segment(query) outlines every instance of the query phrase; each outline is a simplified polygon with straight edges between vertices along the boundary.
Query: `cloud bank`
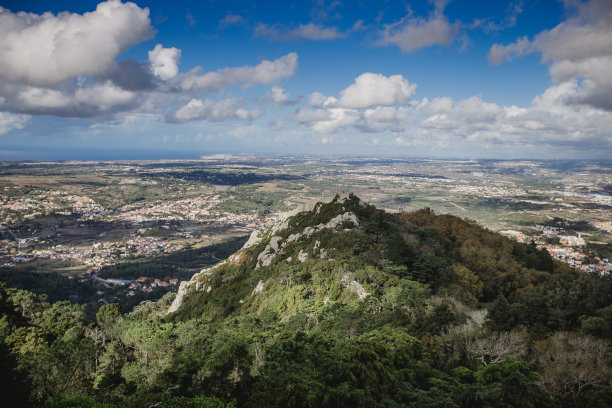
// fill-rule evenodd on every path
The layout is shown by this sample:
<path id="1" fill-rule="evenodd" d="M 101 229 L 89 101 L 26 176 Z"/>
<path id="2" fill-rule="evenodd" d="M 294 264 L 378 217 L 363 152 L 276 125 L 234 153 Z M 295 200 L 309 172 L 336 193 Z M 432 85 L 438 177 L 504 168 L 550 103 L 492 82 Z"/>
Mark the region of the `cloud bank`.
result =
<path id="1" fill-rule="evenodd" d="M 403 104 L 415 93 L 416 86 L 400 75 L 385 76 L 381 74 L 369 73 L 363 73 L 355 79 L 354 83 L 340 92 L 340 98 L 329 97 L 317 92 L 309 95 L 308 100 L 309 104 L 318 109 L 299 108 L 294 115 L 294 120 L 318 133 L 326 134 L 333 133 L 344 127 L 353 126 L 368 132 L 398 130 L 403 126 L 399 125 L 404 117 L 403 108 L 396 108 L 395 105 Z"/>
<path id="2" fill-rule="evenodd" d="M 86 13 L 82 15 L 65 12 L 55 15 L 48 13 L 40 15 L 22 12 L 15 14 L 0 6 L 0 78 L 32 85 L 52 85 L 83 74 L 96 75 L 107 72 L 114 66 L 116 57 L 120 55 L 133 45 L 153 37 L 154 31 L 151 25 L 148 8 L 139 8 L 135 3 L 122 3 L 118 0 L 109 0 L 98 5 L 95 11 Z"/>
<path id="3" fill-rule="evenodd" d="M 22 12 L 14 13 L 0 6 L 0 111 L 4 111 L 2 119 L 2 132 L 23 127 L 29 115 L 50 115 L 62 117 L 89 118 L 112 120 L 115 115 L 136 112 L 164 113 L 169 122 L 182 122 L 196 120 L 253 120 L 262 113 L 256 109 L 249 110 L 238 106 L 243 101 L 235 98 L 199 99 L 206 94 L 223 92 L 235 86 L 246 88 L 258 85 L 273 85 L 294 75 L 298 64 L 298 54 L 289 53 L 274 60 L 263 60 L 255 65 L 222 68 L 206 73 L 202 67 L 196 67 L 185 73 L 180 72 L 181 49 L 158 44 L 148 52 L 148 61 L 137 61 L 132 59 L 116 60 L 130 47 L 153 37 L 156 31 L 151 25 L 148 8 L 141 8 L 132 2 L 123 3 L 119 0 L 109 0 L 99 4 L 94 11 L 81 14 L 65 12 L 57 14 L 47 13 L 40 15 Z M 274 100 L 281 104 L 284 93 L 273 90 Z"/>
<path id="4" fill-rule="evenodd" d="M 565 1 L 566 12 L 571 16 L 550 30 L 545 30 L 530 39 L 523 37 L 510 44 L 495 44 L 489 49 L 488 59 L 493 64 L 499 64 L 529 53 L 540 52 L 543 62 L 549 64 L 549 70 L 554 82 L 558 84 L 568 81 L 582 80 L 579 87 L 575 89 L 574 94 L 566 99 L 566 103 L 586 104 L 612 112 L 612 41 L 612 3 L 608 0 L 592 0 L 585 2 Z"/>
<path id="5" fill-rule="evenodd" d="M 492 149 L 510 146 L 547 146 L 556 149 L 562 146 L 578 150 L 596 150 L 612 148 L 612 138 L 609 131 L 612 127 L 612 115 L 594 107 L 573 102 L 582 89 L 576 80 L 567 81 L 553 86 L 533 99 L 530 107 L 504 106 L 484 101 L 481 97 L 476 96 L 456 101 L 448 97 L 424 98 L 419 102 L 411 99 L 417 87 L 399 75 L 385 76 L 380 74 L 364 73 L 355 79 L 354 83 L 340 92 L 340 99 L 316 92 L 307 97 L 311 108 L 298 108 L 292 118 L 301 125 L 321 135 L 339 133 L 348 134 L 355 131 L 365 134 L 370 133 L 395 135 L 393 145 L 410 146 L 417 144 L 448 149 L 470 145 L 475 147 Z M 325 141 L 334 140 L 326 136 Z"/>
<path id="6" fill-rule="evenodd" d="M 319 143 L 348 143 L 355 141 L 397 147 L 423 146 L 452 150 L 458 146 L 485 147 L 494 151 L 514 146 L 601 151 L 612 148 L 612 4 L 609 0 L 565 1 L 567 18 L 556 26 L 530 37 L 520 37 L 507 44 L 492 44 L 487 60 L 495 66 L 537 52 L 548 67 L 554 84 L 525 107 L 505 106 L 475 96 L 457 100 L 448 97 L 416 98 L 417 85 L 404 76 L 365 72 L 346 82 L 343 89 L 333 95 L 283 84 L 297 74 L 299 57 L 295 51 L 266 57 L 243 66 L 199 66 L 181 71 L 182 50 L 160 42 L 151 44 L 144 60 L 120 59 L 129 48 L 155 36 L 148 9 L 116 0 L 109 0 L 99 4 L 95 10 L 81 15 L 67 12 L 56 14 L 16 13 L 0 8 L 0 135 L 22 129 L 32 120 L 30 115 L 50 115 L 110 123 L 132 115 L 150 115 L 152 123 L 186 124 L 187 130 L 200 126 L 197 121 L 217 124 L 228 121 L 253 135 L 263 133 L 262 119 L 268 122 L 268 131 L 273 132 L 289 146 L 294 138 L 316 144 L 313 134 L 320 135 Z M 324 23 L 256 25 L 254 36 L 280 42 L 300 40 L 329 41 L 345 38 L 359 30 L 370 30 L 376 45 L 397 47 L 407 53 L 433 46 L 447 46 L 459 39 L 466 27 L 457 21 L 451 22 L 445 14 L 446 0 L 431 1 L 433 10 L 427 17 L 415 17 L 410 10 L 403 18 L 381 27 L 365 26 L 361 21 L 345 31 L 329 25 L 329 20 L 312 20 Z M 492 32 L 516 25 L 516 16 L 522 12 L 522 1 L 510 3 L 506 20 L 496 26 L 484 20 L 472 24 Z M 249 26 L 245 18 L 228 12 L 216 27 L 221 30 L 238 25 Z M 276 48 L 285 48 L 284 44 L 272 44 Z"/>

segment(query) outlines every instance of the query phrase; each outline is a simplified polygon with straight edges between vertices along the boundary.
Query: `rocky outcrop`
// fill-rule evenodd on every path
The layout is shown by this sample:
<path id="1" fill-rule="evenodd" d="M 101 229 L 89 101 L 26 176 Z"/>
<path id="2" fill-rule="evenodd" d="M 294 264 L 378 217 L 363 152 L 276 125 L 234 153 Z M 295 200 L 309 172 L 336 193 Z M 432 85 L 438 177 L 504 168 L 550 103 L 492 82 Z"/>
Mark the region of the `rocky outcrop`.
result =
<path id="1" fill-rule="evenodd" d="M 203 286 L 202 282 L 202 278 L 210 274 L 214 268 L 216 268 L 226 263 L 226 261 L 224 261 L 210 268 L 203 269 L 199 272 L 193 275 L 189 281 L 182 281 L 179 286 L 177 294 L 167 312 L 168 314 L 177 311 L 181 307 L 183 303 L 184 297 L 188 291 L 192 289 L 199 290 Z M 212 287 L 209 285 L 203 288 L 209 292 Z"/>
<path id="2" fill-rule="evenodd" d="M 308 227 L 304 229 L 302 235 L 308 237 L 314 233 L 320 231 L 324 229 L 336 230 L 342 223 L 347 222 L 351 222 L 354 226 L 358 227 L 360 225 L 358 218 L 354 213 L 350 212 L 346 212 L 337 216 L 333 218 L 325 224 L 320 224 L 312 227 Z"/>
<path id="3" fill-rule="evenodd" d="M 304 250 L 300 250 L 299 254 L 298 255 L 298 261 L 301 263 L 305 262 L 308 258 L 308 253 L 303 251 Z"/>
<path id="4" fill-rule="evenodd" d="M 172 313 L 178 310 L 182 304 L 183 303 L 183 299 L 185 295 L 187 292 L 187 287 L 189 283 L 189 281 L 182 281 L 179 286 L 178 292 L 176 296 L 167 313 Z"/>
<path id="5" fill-rule="evenodd" d="M 264 286 L 264 282 L 261 280 L 259 280 L 258 284 L 257 284 L 252 293 L 253 294 L 261 293 L 263 290 Z"/>
<path id="6" fill-rule="evenodd" d="M 269 235 L 273 235 L 269 242 L 261 253 L 257 257 L 256 269 L 271 265 L 277 255 L 282 255 L 287 244 L 291 242 L 296 242 L 303 237 L 309 237 L 313 234 L 324 229 L 329 229 L 335 231 L 347 221 L 356 227 L 360 225 L 358 217 L 353 212 L 345 212 L 334 217 L 324 224 L 322 223 L 312 227 L 307 227 L 300 233 L 296 233 L 289 235 L 285 241 L 281 237 L 275 234 L 280 232 L 289 227 L 289 223 L 290 219 L 287 219 L 278 224 L 276 224 L 269 230 Z M 307 259 L 308 254 L 301 251 L 298 257 L 299 262 L 303 262 Z M 327 252 L 324 256 L 327 257 Z"/>
<path id="7" fill-rule="evenodd" d="M 273 236 L 270 240 L 268 244 L 264 249 L 258 256 L 256 269 L 263 266 L 270 266 L 272 262 L 276 256 L 283 253 L 284 243 L 282 247 L 279 243 L 283 240 L 280 236 Z"/>
<path id="8" fill-rule="evenodd" d="M 346 222 L 350 223 L 357 227 L 359 226 L 359 218 L 353 213 L 349 211 L 334 217 L 326 223 L 304 228 L 302 232 L 289 235 L 285 241 L 281 237 L 275 234 L 280 232 L 289 227 L 290 218 L 273 225 L 268 234 L 273 236 L 266 246 L 257 257 L 257 264 L 254 269 L 258 269 L 264 266 L 270 266 L 278 254 L 279 255 L 283 254 L 286 246 L 290 242 L 296 242 L 303 237 L 309 237 L 316 232 L 328 229 L 335 231 Z M 299 262 L 304 262 L 308 258 L 308 254 L 300 250 L 298 257 Z M 323 259 L 328 256 L 326 251 L 323 255 Z"/>
<path id="9" fill-rule="evenodd" d="M 354 273 L 346 273 L 341 279 L 341 283 L 343 287 L 353 293 L 361 300 L 365 299 L 369 294 L 365 290 L 361 284 L 354 279 Z"/>
<path id="10" fill-rule="evenodd" d="M 258 231 L 253 231 L 250 236 L 246 243 L 243 246 L 241 250 L 243 250 L 249 248 L 258 244 L 262 241 L 263 237 L 261 233 Z"/>
<path id="11" fill-rule="evenodd" d="M 365 299 L 369 294 L 365 290 L 362 285 L 357 282 L 356 280 L 349 281 L 346 287 L 347 289 L 355 294 L 361 300 Z"/>

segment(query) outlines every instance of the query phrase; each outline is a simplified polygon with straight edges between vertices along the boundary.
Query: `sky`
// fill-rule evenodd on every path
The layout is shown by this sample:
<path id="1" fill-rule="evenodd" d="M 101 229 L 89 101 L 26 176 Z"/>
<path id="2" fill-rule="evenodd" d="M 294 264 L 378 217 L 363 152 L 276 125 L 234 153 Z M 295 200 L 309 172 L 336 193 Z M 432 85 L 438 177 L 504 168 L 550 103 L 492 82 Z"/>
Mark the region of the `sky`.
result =
<path id="1" fill-rule="evenodd" d="M 366 0 L 236 1 L 232 0 L 184 1 L 12 1 L 0 0 L 0 160 L 134 159 L 195 157 L 210 153 L 273 153 L 454 158 L 612 159 L 612 0 L 543 0 L 472 1 L 464 0 L 394 1 Z"/>

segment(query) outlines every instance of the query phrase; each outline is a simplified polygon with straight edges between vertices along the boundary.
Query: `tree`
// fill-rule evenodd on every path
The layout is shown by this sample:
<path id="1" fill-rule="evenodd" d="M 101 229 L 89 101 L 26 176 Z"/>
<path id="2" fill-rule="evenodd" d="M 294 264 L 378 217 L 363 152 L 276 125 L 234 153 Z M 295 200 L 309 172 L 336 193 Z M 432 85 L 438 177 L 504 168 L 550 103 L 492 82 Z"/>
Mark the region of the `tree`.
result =
<path id="1" fill-rule="evenodd" d="M 449 273 L 448 266 L 445 260 L 431 253 L 425 253 L 417 258 L 413 266 L 412 275 L 417 281 L 431 285 L 432 288 L 438 288 L 439 286 L 448 282 Z"/>
<path id="2" fill-rule="evenodd" d="M 28 312 L 30 312 L 33 307 L 36 303 L 37 296 L 33 293 L 25 290 L 15 290 L 11 297 L 14 303 L 19 306 L 19 309 L 22 317 L 25 317 Z"/>
<path id="3" fill-rule="evenodd" d="M 45 309 L 42 314 L 42 318 L 40 322 L 40 328 L 44 330 L 46 334 L 54 338 L 61 337 L 70 329 L 82 329 L 86 321 L 86 316 L 85 305 L 74 305 L 67 301 L 61 301 L 52 304 L 50 308 Z"/>
<path id="4" fill-rule="evenodd" d="M 494 393 L 497 407 L 532 407 L 536 408 L 550 406 L 552 401 L 550 397 L 538 382 L 540 378 L 537 372 L 531 370 L 527 363 L 518 360 L 512 357 L 506 357 L 503 361 L 478 368 L 474 375 L 477 381 L 491 389 Z"/>
<path id="5" fill-rule="evenodd" d="M 501 332 L 487 337 L 475 339 L 467 344 L 467 351 L 470 356 L 481 364 L 486 365 L 502 362 L 507 356 L 522 357 L 526 354 L 527 350 L 526 343 L 523 335 L 517 332 L 513 331 L 511 332 Z"/>
<path id="6" fill-rule="evenodd" d="M 582 321 L 581 326 L 581 330 L 586 333 L 597 337 L 604 338 L 608 338 L 612 335 L 612 331 L 611 331 L 607 321 L 603 318 L 598 316 L 591 316 Z"/>
<path id="7" fill-rule="evenodd" d="M 44 346 L 33 352 L 28 352 L 23 358 L 23 364 L 27 369 L 32 385 L 32 398 L 39 403 L 59 393 L 67 398 L 87 394 L 90 388 L 95 372 L 94 360 L 95 350 L 95 344 L 91 339 L 82 337 L 68 340 L 58 339 L 49 346 Z"/>
<path id="8" fill-rule="evenodd" d="M 559 332 L 547 339 L 535 344 L 535 351 L 536 361 L 541 367 L 543 385 L 558 402 L 574 403 L 580 399 L 587 390 L 600 386 L 608 385 L 612 374 L 610 367 L 609 342 L 603 340 L 571 333 Z"/>
<path id="9" fill-rule="evenodd" d="M 120 322 L 123 319 L 121 315 L 121 308 L 118 303 L 112 303 L 108 305 L 102 305 L 96 314 L 96 321 L 101 328 L 110 335 L 111 327 Z"/>
<path id="10" fill-rule="evenodd" d="M 486 326 L 493 331 L 510 331 L 520 323 L 521 319 L 517 312 L 517 308 L 509 304 L 505 297 L 500 297 L 493 302 L 489 309 L 487 317 Z"/>
<path id="11" fill-rule="evenodd" d="M 480 280 L 477 275 L 473 273 L 470 269 L 463 265 L 457 264 L 452 265 L 452 271 L 457 282 L 462 288 L 468 292 L 477 299 L 481 298 L 483 295 L 483 284 Z"/>

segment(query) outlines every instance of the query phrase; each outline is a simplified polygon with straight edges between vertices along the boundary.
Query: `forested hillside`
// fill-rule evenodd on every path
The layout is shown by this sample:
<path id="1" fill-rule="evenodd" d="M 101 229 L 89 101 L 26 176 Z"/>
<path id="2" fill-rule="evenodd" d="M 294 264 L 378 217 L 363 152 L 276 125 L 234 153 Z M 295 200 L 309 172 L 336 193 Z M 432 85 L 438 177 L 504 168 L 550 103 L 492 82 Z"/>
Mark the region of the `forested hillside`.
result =
<path id="1" fill-rule="evenodd" d="M 200 273 L 182 285 L 177 300 L 171 292 L 156 302 L 144 302 L 124 316 L 116 303 L 101 307 L 94 320 L 88 319 L 83 306 L 63 302 L 49 303 L 29 292 L 0 285 L 0 354 L 4 394 L 17 395 L 25 406 L 323 407 L 513 407 L 580 406 L 607 407 L 612 399 L 610 345 L 612 334 L 612 278 L 574 271 L 530 245 L 520 244 L 479 227 L 476 223 L 424 209 L 412 213 L 390 214 L 366 204 L 353 195 L 321 204 L 282 221 L 261 236 L 253 235 L 244 248 L 219 265 Z"/>

